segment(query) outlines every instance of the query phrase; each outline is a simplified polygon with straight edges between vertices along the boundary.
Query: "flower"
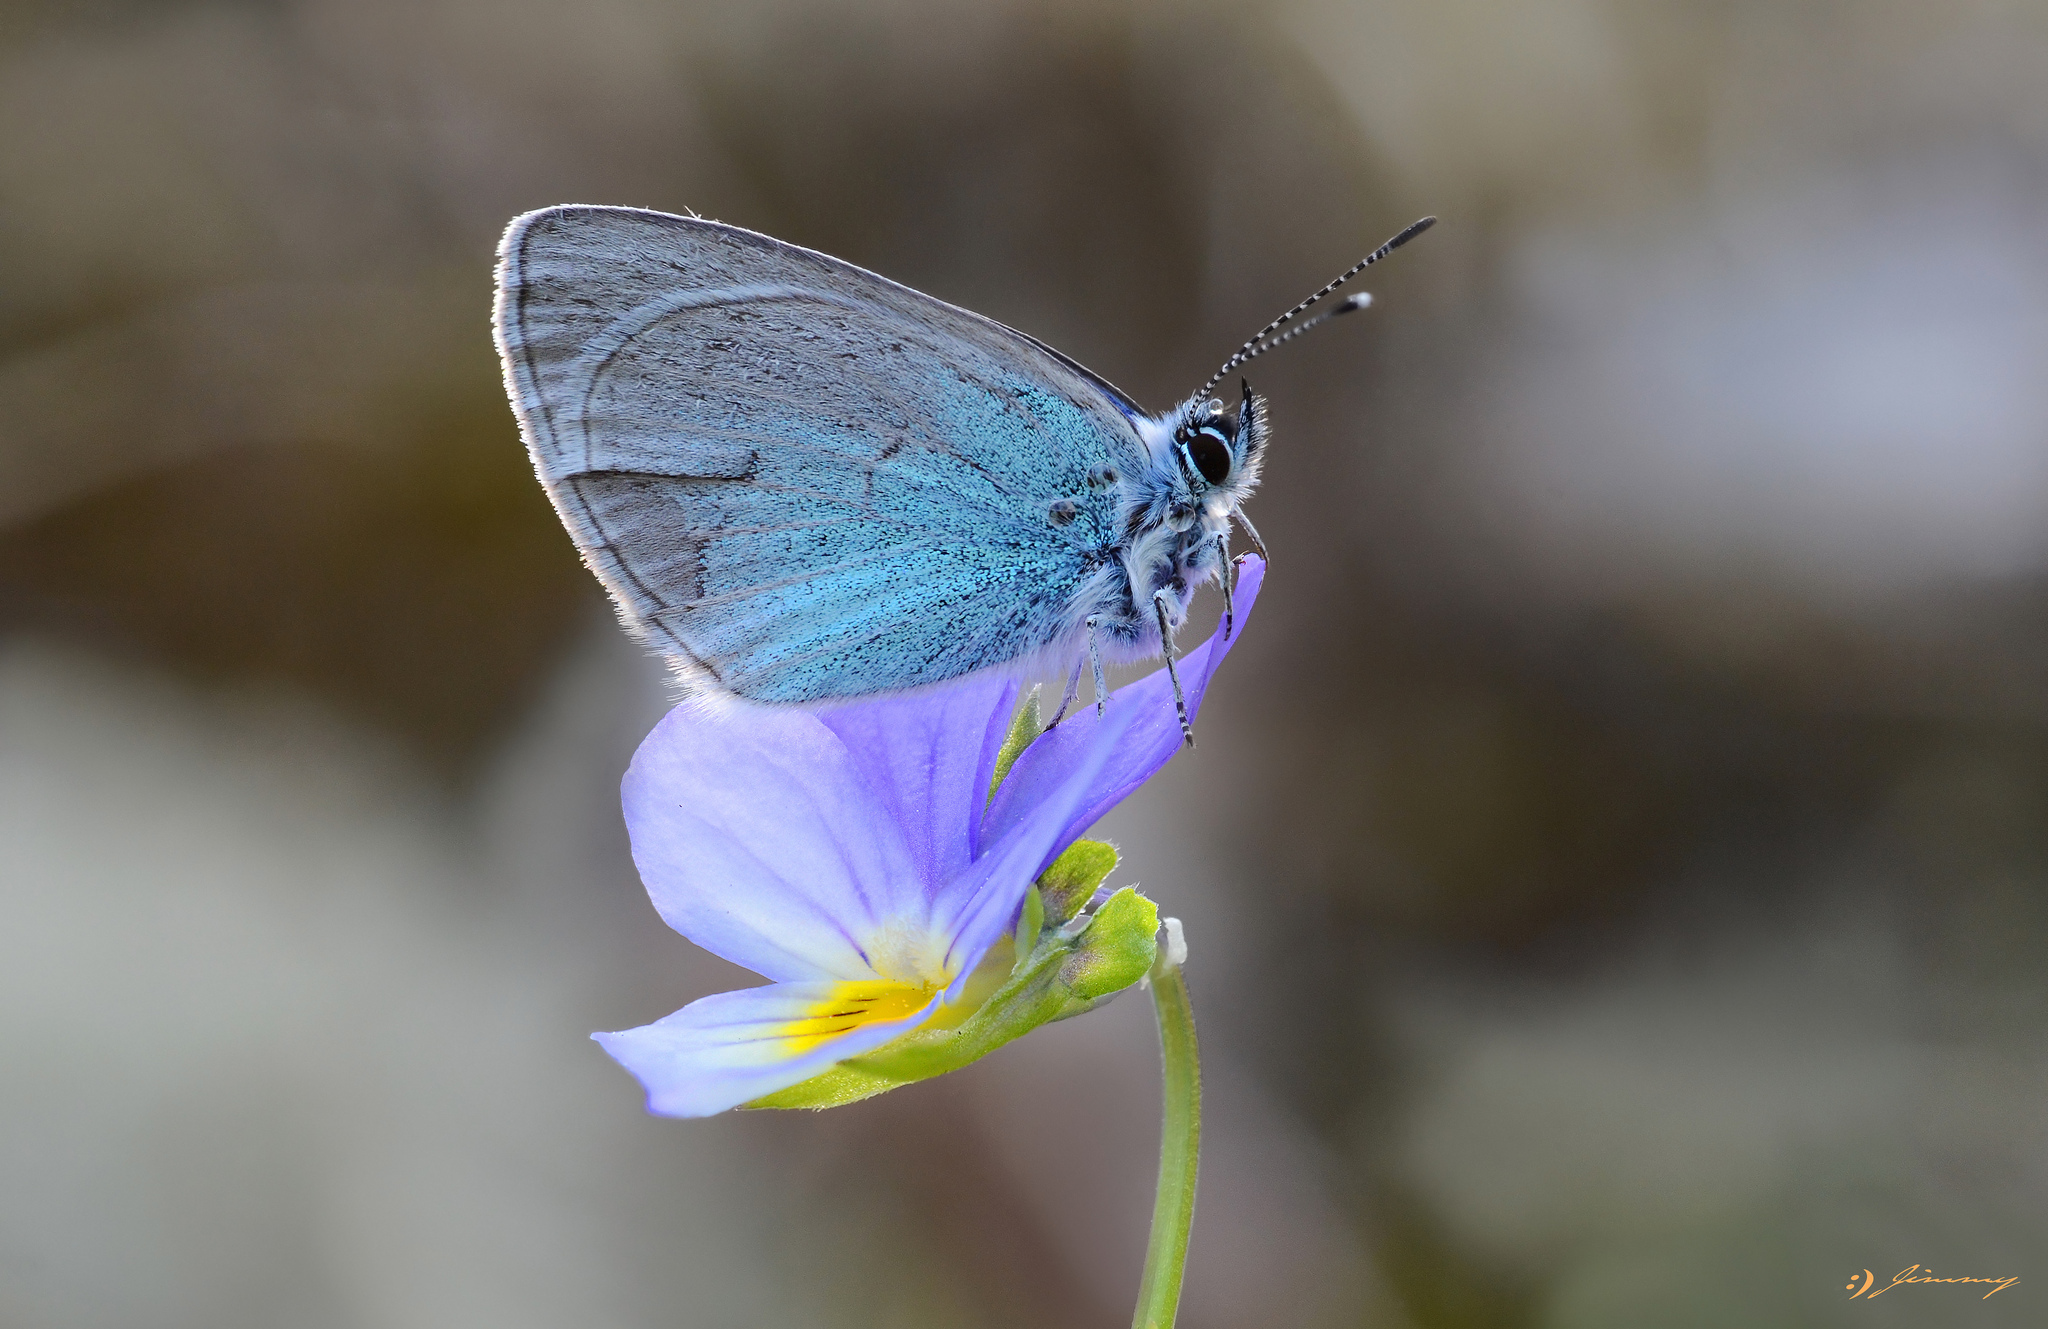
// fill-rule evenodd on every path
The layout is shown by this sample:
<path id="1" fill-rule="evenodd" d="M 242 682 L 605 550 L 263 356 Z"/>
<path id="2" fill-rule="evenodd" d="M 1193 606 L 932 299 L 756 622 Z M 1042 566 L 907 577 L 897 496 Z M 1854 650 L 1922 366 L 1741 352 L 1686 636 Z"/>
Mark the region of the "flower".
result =
<path id="1" fill-rule="evenodd" d="M 1129 890 L 1082 916 L 1115 853 L 1074 842 L 1089 825 L 1160 769 L 1183 742 L 1164 670 L 1114 692 L 1100 716 L 1089 706 L 1039 735 L 1031 724 L 1005 749 L 1019 685 L 1008 679 L 972 676 L 937 689 L 810 710 L 679 705 L 641 744 L 622 783 L 623 804 L 635 861 L 661 918 L 692 941 L 771 980 L 768 985 L 707 996 L 650 1025 L 592 1036 L 645 1086 L 650 1112 L 701 1117 L 741 1105 L 829 1106 L 952 1069 L 1043 1021 L 1077 1012 L 1141 977 L 1151 962 L 1156 910 Z M 1231 643 L 1220 632 L 1188 654 L 1180 667 L 1191 715 Z M 1236 624 L 1248 619 L 1265 565 L 1247 558 L 1240 572 Z"/>

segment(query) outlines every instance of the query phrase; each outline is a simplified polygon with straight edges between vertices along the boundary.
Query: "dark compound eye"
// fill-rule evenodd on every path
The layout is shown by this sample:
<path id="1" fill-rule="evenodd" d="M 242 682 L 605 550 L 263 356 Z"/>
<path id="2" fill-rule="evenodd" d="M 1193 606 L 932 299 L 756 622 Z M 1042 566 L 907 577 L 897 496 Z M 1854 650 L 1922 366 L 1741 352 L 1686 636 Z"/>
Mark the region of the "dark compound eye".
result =
<path id="1" fill-rule="evenodd" d="M 1212 485 L 1220 485 L 1229 477 L 1232 463 L 1229 447 L 1217 431 L 1205 428 L 1195 432 L 1188 441 L 1187 448 L 1192 461 L 1205 480 Z"/>

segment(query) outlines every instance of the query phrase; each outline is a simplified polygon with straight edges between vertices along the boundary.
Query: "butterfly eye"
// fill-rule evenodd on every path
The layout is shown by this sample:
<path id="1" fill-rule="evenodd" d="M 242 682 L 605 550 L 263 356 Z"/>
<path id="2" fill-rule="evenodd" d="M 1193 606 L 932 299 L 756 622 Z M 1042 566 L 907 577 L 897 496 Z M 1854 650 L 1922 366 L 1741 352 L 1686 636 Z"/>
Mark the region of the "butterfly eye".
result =
<path id="1" fill-rule="evenodd" d="M 1186 443 L 1191 460 L 1207 482 L 1212 485 L 1221 485 L 1228 477 L 1233 463 L 1229 447 L 1215 431 L 1204 429 L 1196 432 Z"/>

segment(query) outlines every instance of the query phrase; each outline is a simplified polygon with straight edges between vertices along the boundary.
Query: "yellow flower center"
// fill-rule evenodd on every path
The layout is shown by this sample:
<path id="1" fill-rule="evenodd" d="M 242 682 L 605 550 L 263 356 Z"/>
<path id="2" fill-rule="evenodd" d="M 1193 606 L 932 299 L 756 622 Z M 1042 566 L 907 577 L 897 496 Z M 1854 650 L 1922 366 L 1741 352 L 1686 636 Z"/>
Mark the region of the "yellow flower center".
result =
<path id="1" fill-rule="evenodd" d="M 939 985 L 867 980 L 836 982 L 829 995 L 783 1027 L 782 1036 L 790 1041 L 789 1054 L 799 1055 L 826 1041 L 866 1025 L 906 1018 L 922 1009 L 939 989 Z"/>

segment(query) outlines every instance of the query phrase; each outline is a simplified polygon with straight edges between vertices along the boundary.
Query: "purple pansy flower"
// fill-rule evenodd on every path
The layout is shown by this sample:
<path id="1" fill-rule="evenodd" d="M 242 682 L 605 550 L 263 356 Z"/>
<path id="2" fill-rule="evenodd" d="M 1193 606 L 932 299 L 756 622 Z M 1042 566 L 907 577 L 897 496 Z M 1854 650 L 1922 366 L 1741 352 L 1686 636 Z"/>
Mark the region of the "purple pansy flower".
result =
<path id="1" fill-rule="evenodd" d="M 1037 738 L 1016 760 L 992 800 L 988 793 L 1019 690 L 1015 680 L 975 676 L 929 691 L 804 710 L 683 705 L 670 712 L 641 745 L 622 783 L 623 804 L 636 864 L 662 919 L 692 941 L 771 980 L 768 985 L 707 996 L 648 1026 L 592 1036 L 646 1087 L 650 1111 L 672 1116 L 707 1116 L 794 1086 L 925 1026 L 963 1018 L 988 987 L 968 983 L 995 944 L 1010 936 L 1031 883 L 1094 822 L 1164 765 L 1183 741 L 1164 670 L 1116 691 L 1100 716 L 1088 706 Z M 1218 633 L 1187 654 L 1180 670 L 1192 716 L 1231 642 Z M 1241 629 L 1257 597 L 1265 565 L 1248 557 L 1237 589 L 1236 622 Z"/>

